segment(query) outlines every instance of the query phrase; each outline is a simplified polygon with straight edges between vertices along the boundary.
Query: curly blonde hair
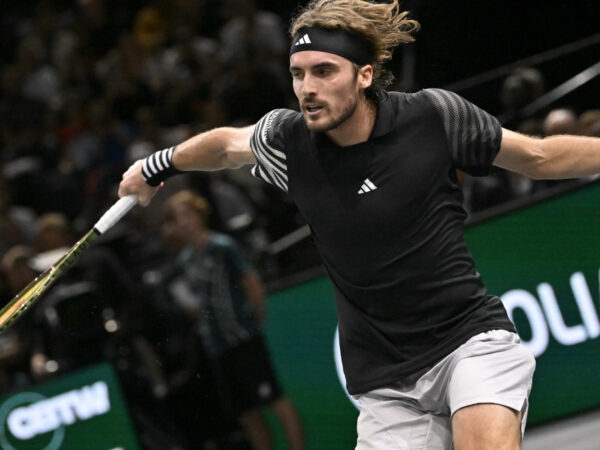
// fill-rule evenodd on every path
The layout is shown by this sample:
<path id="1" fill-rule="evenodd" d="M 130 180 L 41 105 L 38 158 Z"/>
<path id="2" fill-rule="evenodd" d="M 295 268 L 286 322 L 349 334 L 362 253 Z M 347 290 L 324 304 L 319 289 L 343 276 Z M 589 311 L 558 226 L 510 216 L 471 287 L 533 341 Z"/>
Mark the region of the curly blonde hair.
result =
<path id="1" fill-rule="evenodd" d="M 371 46 L 374 57 L 373 66 L 374 71 L 372 86 L 365 91 L 365 95 L 369 98 L 376 101 L 380 95 L 393 81 L 393 74 L 384 68 L 384 64 L 391 59 L 394 49 L 401 44 L 413 42 L 415 38 L 411 35 L 420 29 L 420 24 L 415 20 L 408 18 L 409 11 L 402 11 L 398 0 L 393 0 L 389 3 L 384 3 L 367 0 L 312 0 L 292 19 L 289 31 L 292 38 L 302 29 L 310 27 L 321 27 L 327 29 L 335 29 L 362 36 Z"/>

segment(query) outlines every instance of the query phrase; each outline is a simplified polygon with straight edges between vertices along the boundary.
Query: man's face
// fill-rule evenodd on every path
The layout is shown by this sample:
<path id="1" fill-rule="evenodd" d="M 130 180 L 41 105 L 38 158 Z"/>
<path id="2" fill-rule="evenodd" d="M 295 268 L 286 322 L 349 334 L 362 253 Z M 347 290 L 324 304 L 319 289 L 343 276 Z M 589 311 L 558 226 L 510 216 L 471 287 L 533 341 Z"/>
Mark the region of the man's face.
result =
<path id="1" fill-rule="evenodd" d="M 198 233 L 204 230 L 204 225 L 200 214 L 188 205 L 183 203 L 174 207 L 169 217 L 165 219 L 162 229 L 169 245 L 174 248 L 180 248 L 189 243 L 193 242 Z"/>
<path id="2" fill-rule="evenodd" d="M 303 51 L 292 54 L 290 58 L 290 71 L 293 81 L 293 87 L 295 94 L 298 99 L 300 108 L 309 129 L 316 132 L 326 132 L 337 128 L 341 125 L 355 113 L 359 99 L 359 95 L 362 83 L 354 66 L 350 61 L 342 57 L 329 53 L 317 51 Z"/>

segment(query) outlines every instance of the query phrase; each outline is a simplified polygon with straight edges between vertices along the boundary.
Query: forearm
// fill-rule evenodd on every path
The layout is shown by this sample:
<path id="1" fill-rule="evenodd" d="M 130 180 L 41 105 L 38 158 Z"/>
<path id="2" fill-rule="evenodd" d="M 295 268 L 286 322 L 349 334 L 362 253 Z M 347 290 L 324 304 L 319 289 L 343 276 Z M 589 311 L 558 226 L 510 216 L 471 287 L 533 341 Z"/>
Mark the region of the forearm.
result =
<path id="1" fill-rule="evenodd" d="M 549 136 L 542 139 L 540 144 L 543 155 L 542 163 L 539 166 L 539 172 L 536 177 L 542 179 L 554 179 L 577 178 L 593 175 L 600 173 L 600 138 L 565 135 Z"/>
<path id="2" fill-rule="evenodd" d="M 249 137 L 247 128 L 241 129 L 225 127 L 211 130 L 197 135 L 179 144 L 174 151 L 172 161 L 174 166 L 181 171 L 197 170 L 210 171 L 239 167 L 253 162 L 253 158 L 249 148 Z"/>
<path id="3" fill-rule="evenodd" d="M 503 130 L 503 137 L 500 151 L 496 157 L 493 165 L 522 174 L 534 179 L 557 179 L 578 178 L 600 173 L 600 138 L 569 135 L 561 135 L 551 136 L 541 139 L 528 136 L 508 130 Z"/>
<path id="4" fill-rule="evenodd" d="M 256 161 L 250 147 L 250 140 L 255 126 L 249 126 L 242 128 L 220 128 L 205 132 L 188 139 L 177 146 L 155 152 L 143 160 L 139 160 L 132 164 L 124 174 L 119 187 L 119 196 L 134 194 L 138 196 L 138 202 L 145 206 L 149 203 L 159 187 L 163 185 L 165 180 L 181 171 L 201 170 L 208 171 L 239 167 L 246 164 L 251 164 Z"/>

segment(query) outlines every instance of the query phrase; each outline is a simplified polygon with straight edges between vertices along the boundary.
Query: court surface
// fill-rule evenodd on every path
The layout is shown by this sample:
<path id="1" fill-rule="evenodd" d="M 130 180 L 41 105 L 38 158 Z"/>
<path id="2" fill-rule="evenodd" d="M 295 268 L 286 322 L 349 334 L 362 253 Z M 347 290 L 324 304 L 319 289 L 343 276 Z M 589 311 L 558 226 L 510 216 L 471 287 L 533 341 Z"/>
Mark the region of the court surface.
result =
<path id="1" fill-rule="evenodd" d="M 523 443 L 522 450 L 600 450 L 600 410 L 597 410 L 556 422 L 530 428 L 526 431 Z"/>

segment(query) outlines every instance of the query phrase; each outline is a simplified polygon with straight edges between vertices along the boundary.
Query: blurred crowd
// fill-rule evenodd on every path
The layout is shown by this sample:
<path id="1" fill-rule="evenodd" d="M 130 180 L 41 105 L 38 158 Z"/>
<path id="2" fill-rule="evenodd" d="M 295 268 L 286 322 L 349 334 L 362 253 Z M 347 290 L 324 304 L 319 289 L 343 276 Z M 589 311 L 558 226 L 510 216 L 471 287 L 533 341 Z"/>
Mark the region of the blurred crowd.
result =
<path id="1" fill-rule="evenodd" d="M 256 0 L 172 0 L 113 2 L 102 0 L 41 0 L 29 9 L 26 3 L 3 14 L 0 71 L 0 300 L 2 306 L 76 241 L 115 200 L 122 172 L 134 161 L 214 126 L 251 124 L 273 107 L 296 107 L 287 70 L 288 39 L 285 19 L 262 8 Z M 98 242 L 11 333 L 0 337 L 0 394 L 38 382 L 56 374 L 100 360 L 112 360 L 134 393 L 145 388 L 155 400 L 165 397 L 164 368 L 156 365 L 179 342 L 173 333 L 176 317 L 152 299 L 156 269 L 163 265 L 170 253 L 161 236 L 162 212 L 166 197 L 185 188 L 200 194 L 211 204 L 210 227 L 233 237 L 244 248 L 264 281 L 316 266 L 318 259 L 311 245 L 295 247 L 289 254 L 272 255 L 272 243 L 300 228 L 304 222 L 288 199 L 274 188 L 253 178 L 245 168 L 240 171 L 184 174 L 169 181 L 149 208 L 136 208 Z M 547 136 L 564 133 L 600 136 L 600 110 L 577 111 L 576 106 L 546 110 L 535 117 L 520 117 L 521 110 L 547 92 L 543 75 L 534 68 L 521 68 L 506 77 L 499 95 L 503 110 L 499 116 L 507 127 L 532 135 Z M 466 210 L 471 214 L 557 186 L 500 171 L 482 179 L 462 175 Z M 139 422 L 161 420 L 143 416 L 145 408 L 139 404 Z M 156 436 L 159 448 L 170 448 Z"/>
<path id="2" fill-rule="evenodd" d="M 243 125 L 256 121 L 266 111 L 275 107 L 291 105 L 291 94 L 285 62 L 288 44 L 284 22 L 277 14 L 260 10 L 254 0 L 199 1 L 195 0 L 162 0 L 154 2 L 107 2 L 103 0 L 82 0 L 74 3 L 41 0 L 29 14 L 6 14 L 3 33 L 13 45 L 5 47 L 1 67 L 1 169 L 3 226 L 12 232 L 3 232 L 0 250 L 4 251 L 13 244 L 29 242 L 35 227 L 35 219 L 47 212 L 64 213 L 79 233 L 89 227 L 103 209 L 113 201 L 121 173 L 134 161 L 206 129 L 227 124 Z M 270 188 L 254 180 L 246 170 L 232 174 L 195 174 L 180 182 L 198 190 L 216 204 L 218 227 L 236 233 L 243 229 L 251 247 L 260 248 L 270 236 L 281 235 L 292 227 L 297 218 L 284 219 L 290 207 L 286 199 Z M 149 230 L 156 223 L 148 211 Z M 254 227 L 260 230 L 252 234 L 247 231 Z"/>

